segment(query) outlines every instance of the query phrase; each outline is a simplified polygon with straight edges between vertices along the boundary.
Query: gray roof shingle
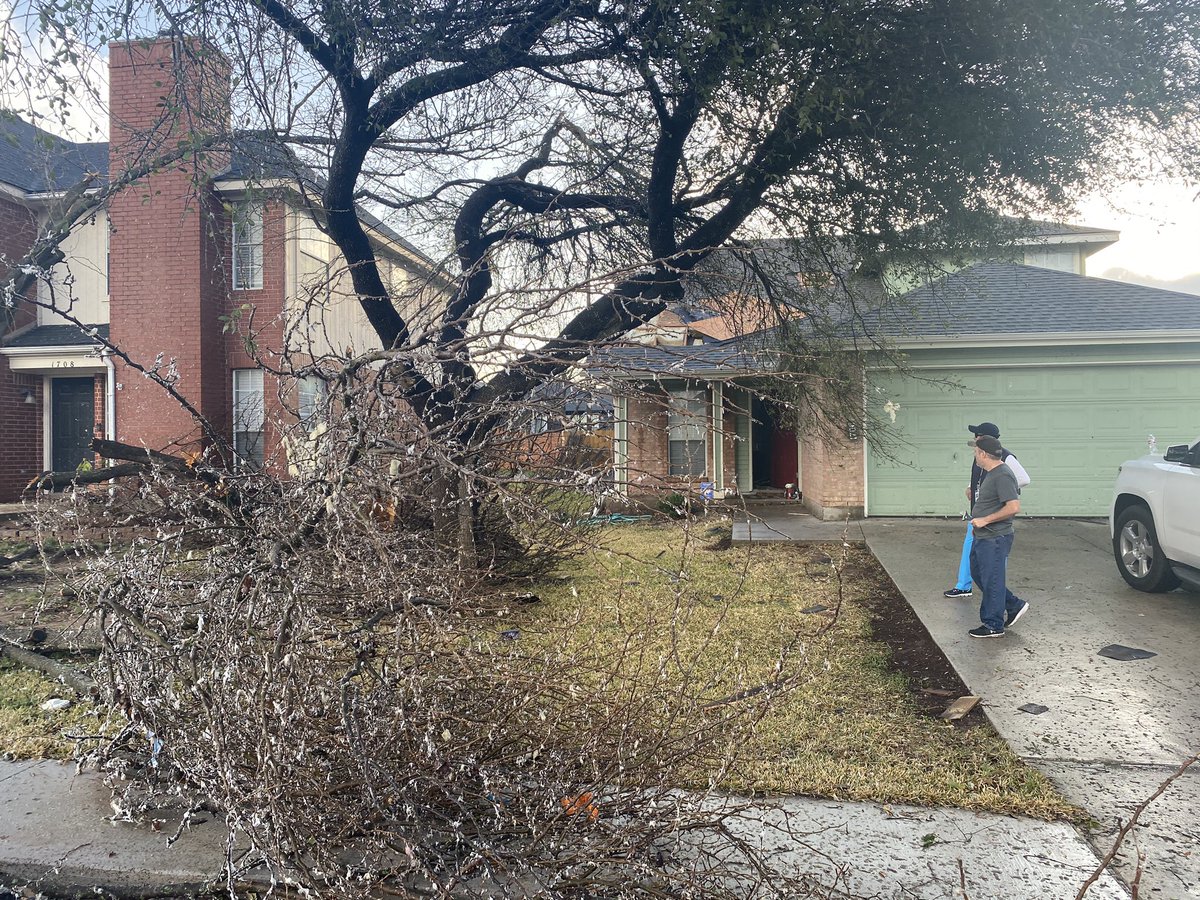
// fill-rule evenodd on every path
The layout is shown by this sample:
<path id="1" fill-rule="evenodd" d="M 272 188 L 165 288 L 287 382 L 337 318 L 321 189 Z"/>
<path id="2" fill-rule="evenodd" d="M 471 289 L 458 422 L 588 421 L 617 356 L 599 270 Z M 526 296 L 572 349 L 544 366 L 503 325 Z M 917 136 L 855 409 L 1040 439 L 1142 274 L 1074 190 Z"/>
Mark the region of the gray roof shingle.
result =
<path id="1" fill-rule="evenodd" d="M 67 189 L 82 180 L 89 173 L 106 175 L 108 166 L 108 149 L 106 143 L 76 143 L 57 137 L 7 111 L 0 110 L 0 181 L 28 193 L 37 193 Z"/>
<path id="2" fill-rule="evenodd" d="M 894 340 L 948 338 L 981 335 L 1011 335 L 1016 343 L 1032 335 L 1106 332 L 1121 333 L 1181 331 L 1200 331 L 1200 296 L 1011 263 L 985 263 L 957 272 L 914 290 L 898 300 L 864 314 L 860 320 L 844 327 L 847 336 L 875 335 Z"/>
<path id="3" fill-rule="evenodd" d="M 681 346 L 660 346 L 628 345 L 609 347 L 595 354 L 589 366 L 596 374 L 613 378 L 633 378 L 653 376 L 686 378 L 710 375 L 751 374 L 761 373 L 763 368 L 744 338 L 733 338 L 725 341 Z"/>
<path id="4" fill-rule="evenodd" d="M 82 331 L 76 325 L 63 324 L 59 325 L 42 325 L 24 332 L 3 345 L 7 348 L 28 348 L 70 346 L 85 346 L 98 343 L 95 337 Z M 109 324 L 88 326 L 95 331 L 96 336 L 107 339 L 109 335 Z"/>

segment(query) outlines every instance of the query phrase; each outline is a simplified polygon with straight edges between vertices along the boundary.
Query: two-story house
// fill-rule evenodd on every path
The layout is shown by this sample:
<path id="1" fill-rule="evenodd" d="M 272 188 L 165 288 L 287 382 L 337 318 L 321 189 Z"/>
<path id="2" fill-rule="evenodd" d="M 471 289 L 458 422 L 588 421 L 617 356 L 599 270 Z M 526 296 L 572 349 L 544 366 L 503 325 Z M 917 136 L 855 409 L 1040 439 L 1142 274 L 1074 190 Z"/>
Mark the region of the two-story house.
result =
<path id="1" fill-rule="evenodd" d="M 104 347 L 101 336 L 143 367 L 155 369 L 225 438 L 243 463 L 260 464 L 282 453 L 271 423 L 305 416 L 320 403 L 325 382 L 319 378 L 291 379 L 270 374 L 284 353 L 299 359 L 372 350 L 378 343 L 351 290 L 345 264 L 320 228 L 303 196 L 315 193 L 308 174 L 286 154 L 244 134 L 186 154 L 111 195 L 105 204 L 73 228 L 62 246 L 65 258 L 10 311 L 0 333 L 0 501 L 15 500 L 35 475 L 98 463 L 88 444 L 97 435 L 157 450 L 192 448 L 201 437 L 195 417 L 160 386 Z M 210 57 L 204 74 L 190 70 L 192 56 L 170 39 L 110 45 L 109 142 L 72 144 L 11 115 L 0 119 L 0 273 L 9 270 L 59 214 L 69 191 L 88 176 L 95 191 L 146 157 L 151 138 L 163 149 L 204 135 L 197 111 L 210 111 L 214 134 L 228 129 L 229 81 Z M 403 238 L 364 214 L 385 281 L 411 304 L 427 302 L 447 287 L 436 266 Z M 187 93 L 192 76 L 201 85 L 187 116 L 173 116 L 167 96 Z"/>

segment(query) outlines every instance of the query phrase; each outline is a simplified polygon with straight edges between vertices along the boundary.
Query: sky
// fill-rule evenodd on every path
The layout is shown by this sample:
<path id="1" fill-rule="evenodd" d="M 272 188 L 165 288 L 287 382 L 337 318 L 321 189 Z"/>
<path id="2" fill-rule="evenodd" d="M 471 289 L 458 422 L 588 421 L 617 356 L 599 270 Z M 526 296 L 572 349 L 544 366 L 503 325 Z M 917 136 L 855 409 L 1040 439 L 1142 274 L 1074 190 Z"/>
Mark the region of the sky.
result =
<path id="1" fill-rule="evenodd" d="M 1172 282 L 1189 277 L 1191 292 L 1200 293 L 1200 202 L 1197 198 L 1200 188 L 1164 180 L 1147 184 L 1126 184 L 1107 194 L 1087 197 L 1079 203 L 1078 224 L 1118 230 L 1122 236 L 1118 243 L 1093 255 L 1087 262 L 1087 275 L 1111 278 L 1118 270 L 1162 282 Z"/>

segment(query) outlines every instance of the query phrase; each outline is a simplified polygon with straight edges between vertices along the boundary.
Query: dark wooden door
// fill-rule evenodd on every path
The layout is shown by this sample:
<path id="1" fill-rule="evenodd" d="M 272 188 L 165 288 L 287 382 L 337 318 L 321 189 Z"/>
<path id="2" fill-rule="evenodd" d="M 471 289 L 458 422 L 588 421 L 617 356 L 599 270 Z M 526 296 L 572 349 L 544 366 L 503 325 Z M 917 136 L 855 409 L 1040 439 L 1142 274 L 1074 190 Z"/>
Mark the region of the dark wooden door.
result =
<path id="1" fill-rule="evenodd" d="M 51 459 L 52 469 L 57 472 L 75 471 L 82 461 L 93 462 L 95 456 L 89 446 L 94 434 L 94 381 L 90 378 L 52 378 L 51 383 Z"/>

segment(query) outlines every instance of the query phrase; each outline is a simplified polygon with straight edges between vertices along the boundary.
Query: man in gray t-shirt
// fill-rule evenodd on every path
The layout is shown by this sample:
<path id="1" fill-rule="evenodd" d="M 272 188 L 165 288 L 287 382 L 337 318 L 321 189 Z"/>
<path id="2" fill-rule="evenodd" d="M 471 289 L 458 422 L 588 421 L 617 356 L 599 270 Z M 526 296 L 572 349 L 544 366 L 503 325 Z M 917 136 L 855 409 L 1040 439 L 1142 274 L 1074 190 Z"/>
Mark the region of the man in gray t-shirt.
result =
<path id="1" fill-rule="evenodd" d="M 1013 519 L 1020 510 L 1019 491 L 1014 471 L 1003 464 L 1003 449 L 998 439 L 984 434 L 973 442 L 976 463 L 985 471 L 970 513 L 973 536 L 970 561 L 972 581 L 979 586 L 983 594 L 980 610 L 981 626 L 968 632 L 973 638 L 1002 637 L 1006 628 L 1014 624 L 1029 609 L 1029 604 L 1014 595 L 1006 586 L 1007 561 L 1014 539 Z"/>

